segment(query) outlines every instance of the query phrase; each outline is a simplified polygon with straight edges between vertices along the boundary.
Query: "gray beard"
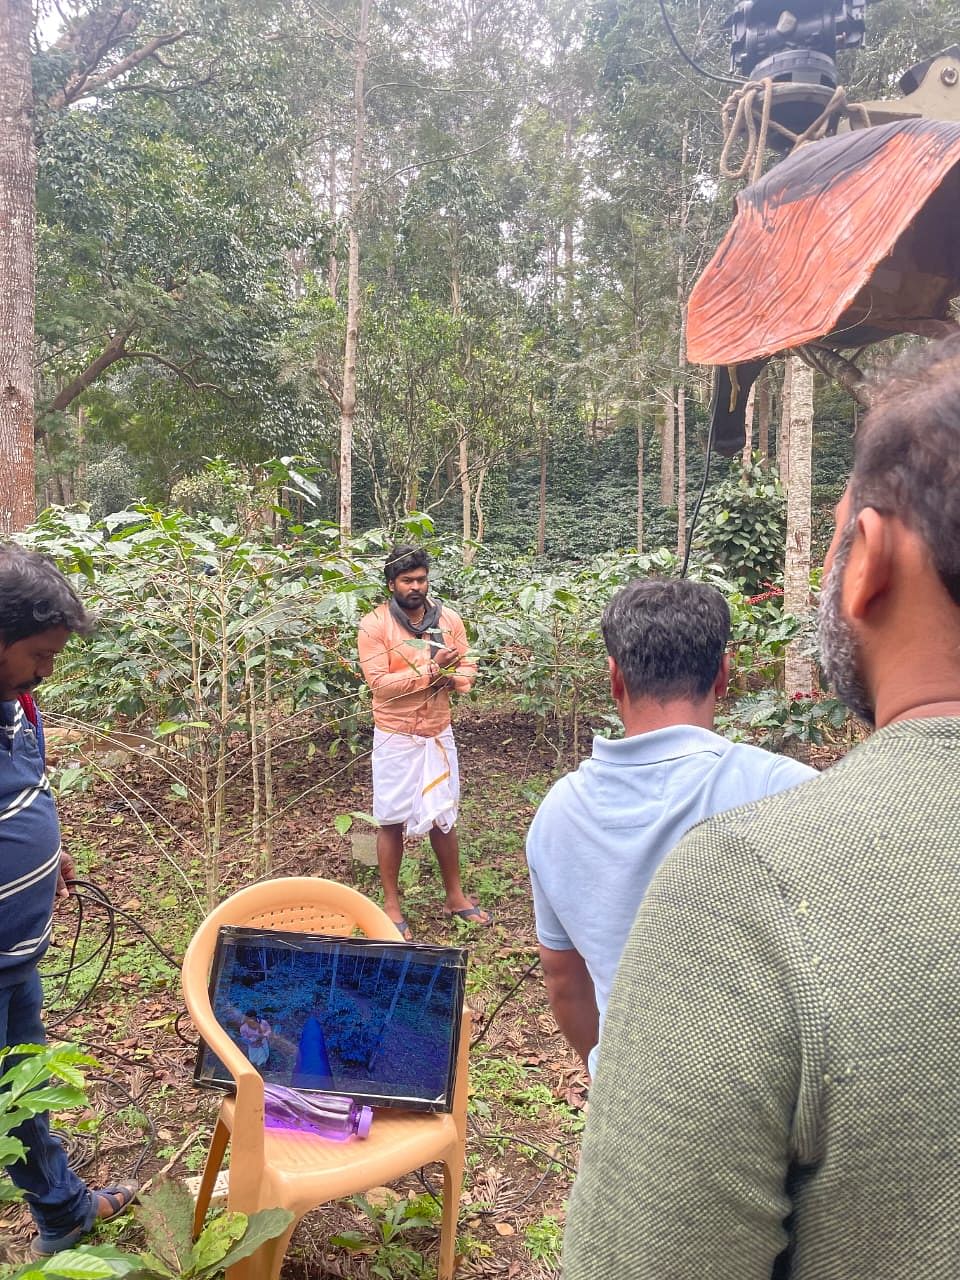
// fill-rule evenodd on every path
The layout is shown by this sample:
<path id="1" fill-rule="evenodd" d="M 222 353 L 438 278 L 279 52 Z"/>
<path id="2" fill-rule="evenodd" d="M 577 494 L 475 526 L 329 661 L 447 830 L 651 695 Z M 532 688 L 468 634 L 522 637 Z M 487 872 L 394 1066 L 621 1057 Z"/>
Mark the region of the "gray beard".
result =
<path id="1" fill-rule="evenodd" d="M 853 628 L 841 612 L 841 589 L 843 577 L 855 536 L 855 519 L 851 519 L 843 531 L 832 566 L 822 589 L 818 610 L 817 627 L 819 658 L 827 682 L 840 700 L 844 702 L 853 713 L 873 728 L 875 724 L 875 704 L 862 676 L 858 644 Z"/>

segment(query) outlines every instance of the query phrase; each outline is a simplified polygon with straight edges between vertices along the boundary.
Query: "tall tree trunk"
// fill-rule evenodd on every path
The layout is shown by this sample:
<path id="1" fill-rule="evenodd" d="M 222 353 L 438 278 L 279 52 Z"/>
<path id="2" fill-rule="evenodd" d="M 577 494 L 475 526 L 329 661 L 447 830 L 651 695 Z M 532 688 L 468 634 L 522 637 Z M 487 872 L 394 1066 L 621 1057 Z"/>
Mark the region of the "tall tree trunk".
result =
<path id="1" fill-rule="evenodd" d="M 365 72 L 368 56 L 369 23 L 372 0 L 361 0 L 354 69 L 354 136 L 352 153 L 348 245 L 347 315 L 343 368 L 340 426 L 339 485 L 340 490 L 339 519 L 341 540 L 349 539 L 352 529 L 352 465 L 353 429 L 356 406 L 356 364 L 359 333 L 360 293 L 359 257 L 360 253 L 358 222 L 361 171 L 365 138 Z"/>
<path id="2" fill-rule="evenodd" d="M 574 278 L 574 237 L 573 212 L 574 198 L 572 194 L 565 201 L 563 220 L 563 245 L 564 281 L 563 298 L 565 308 L 569 311 L 572 305 L 572 294 Z M 571 168 L 573 136 L 573 114 L 569 103 L 565 109 L 563 143 L 564 169 L 564 183 L 569 181 Z"/>
<path id="3" fill-rule="evenodd" d="M 482 494 L 489 469 L 487 465 L 482 465 L 479 470 L 474 491 L 474 508 L 476 520 L 475 539 L 478 544 L 482 544 L 484 539 L 486 526 L 485 522 L 486 516 L 485 509 L 482 502 Z"/>
<path id="4" fill-rule="evenodd" d="M 676 301 L 679 324 L 677 410 L 677 500 L 678 510 L 677 533 L 677 555 L 682 559 L 686 552 L 686 365 L 686 338 L 687 316 L 685 301 L 686 267 L 686 237 L 689 215 L 689 201 L 687 197 L 686 169 L 688 150 L 689 122 L 685 120 L 681 143 L 679 244 L 677 263 Z"/>
<path id="5" fill-rule="evenodd" d="M 779 476 L 784 487 L 789 492 L 790 474 L 790 434 L 792 407 L 792 380 L 795 358 L 788 356 L 784 362 L 780 424 L 777 441 L 777 460 Z"/>
<path id="6" fill-rule="evenodd" d="M 638 415 L 636 430 L 637 434 L 637 458 L 636 463 L 637 485 L 636 536 L 636 548 L 639 553 L 643 550 L 644 520 L 644 429 L 642 416 Z"/>
<path id="7" fill-rule="evenodd" d="M 539 482 L 538 505 L 537 554 L 541 556 L 545 555 L 547 512 L 547 474 L 548 452 L 548 437 L 546 424 L 542 423 L 540 431 L 539 448 Z"/>
<path id="8" fill-rule="evenodd" d="M 0 533 L 22 530 L 35 519 L 33 358 L 35 302 L 35 207 L 36 153 L 34 136 L 30 41 L 33 19 L 30 0 L 0 0 Z"/>
<path id="9" fill-rule="evenodd" d="M 767 367 L 760 374 L 757 385 L 758 389 L 757 401 L 758 409 L 758 451 L 760 455 L 762 464 L 767 465 L 769 461 L 769 432 L 771 409 L 770 386 Z"/>
<path id="10" fill-rule="evenodd" d="M 331 226 L 335 226 L 337 213 L 337 150 L 336 145 L 332 140 L 329 145 L 328 156 L 328 213 L 330 218 Z M 339 264 L 336 251 L 335 240 L 328 257 L 327 270 L 328 289 L 331 299 L 336 300 L 339 274 Z"/>
<path id="11" fill-rule="evenodd" d="M 685 403 L 686 389 L 681 370 L 681 377 L 677 387 L 677 508 L 678 512 L 677 525 L 677 556 L 682 559 L 686 551 L 686 497 L 687 485 L 686 462 L 686 408 Z"/>
<path id="12" fill-rule="evenodd" d="M 667 395 L 664 405 L 661 432 L 660 504 L 668 508 L 673 505 L 675 493 L 675 411 L 674 388 L 671 384 L 667 390 Z"/>
<path id="13" fill-rule="evenodd" d="M 755 383 L 750 390 L 745 408 L 745 441 L 742 456 L 742 464 L 745 469 L 749 469 L 752 464 L 753 450 L 753 426 L 756 385 Z"/>
<path id="14" fill-rule="evenodd" d="M 801 616 L 809 608 L 813 403 L 814 376 L 812 369 L 796 357 L 791 357 L 789 444 L 789 473 L 784 590 L 784 610 Z M 797 691 L 809 691 L 813 683 L 813 668 L 810 658 L 803 652 L 804 641 L 794 641 L 787 647 L 785 659 L 785 691 L 788 697 Z"/>
<path id="15" fill-rule="evenodd" d="M 466 429 L 461 427 L 458 438 L 458 452 L 459 480 L 461 492 L 463 556 L 465 565 L 471 563 L 473 558 L 473 550 L 470 545 L 472 534 L 472 501 L 471 482 L 469 470 L 469 453 Z"/>

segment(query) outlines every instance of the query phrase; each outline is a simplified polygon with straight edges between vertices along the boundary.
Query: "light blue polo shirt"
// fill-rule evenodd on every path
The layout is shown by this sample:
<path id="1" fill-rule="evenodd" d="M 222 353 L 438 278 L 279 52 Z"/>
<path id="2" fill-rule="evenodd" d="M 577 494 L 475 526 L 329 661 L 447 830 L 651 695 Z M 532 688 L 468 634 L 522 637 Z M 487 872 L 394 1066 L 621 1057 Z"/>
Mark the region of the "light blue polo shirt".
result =
<path id="1" fill-rule="evenodd" d="M 594 739 L 592 756 L 554 785 L 538 809 L 527 837 L 527 858 L 531 876 L 538 940 L 550 950 L 575 949 L 584 959 L 594 984 L 601 1025 L 618 963 L 641 900 L 661 860 L 693 825 L 718 813 L 793 787 L 816 776 L 816 771 L 789 758 L 745 744 L 736 744 L 707 729 L 680 724 L 619 740 Z"/>

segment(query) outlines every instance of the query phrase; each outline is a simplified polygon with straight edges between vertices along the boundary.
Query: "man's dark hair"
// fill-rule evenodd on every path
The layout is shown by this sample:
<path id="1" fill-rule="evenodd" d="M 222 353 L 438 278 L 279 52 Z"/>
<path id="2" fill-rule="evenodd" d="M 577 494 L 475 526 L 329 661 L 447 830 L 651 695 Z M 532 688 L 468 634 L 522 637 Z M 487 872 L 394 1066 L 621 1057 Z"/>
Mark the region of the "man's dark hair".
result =
<path id="1" fill-rule="evenodd" d="M 924 540 L 939 576 L 953 601 L 960 606 L 960 334 L 909 352 L 874 389 L 872 406 L 858 431 L 851 485 L 852 515 L 866 507 L 897 516 Z"/>
<path id="2" fill-rule="evenodd" d="M 384 568 L 385 578 L 388 585 L 400 574 L 410 572 L 415 569 L 429 569 L 430 561 L 429 557 L 425 551 L 410 545 L 395 545 L 388 553 Z"/>
<path id="3" fill-rule="evenodd" d="M 88 634 L 94 625 L 76 593 L 52 560 L 36 552 L 27 550 L 15 543 L 0 543 L 0 642 L 8 645 L 48 629 L 62 627 L 73 633 Z"/>
<path id="4" fill-rule="evenodd" d="M 687 580 L 653 579 L 633 581 L 616 594 L 607 605 L 602 616 L 602 628 L 607 650 L 620 669 L 630 698 L 646 697 L 662 703 L 676 698 L 703 699 L 717 679 L 730 631 L 730 616 L 726 600 L 715 587 Z"/>

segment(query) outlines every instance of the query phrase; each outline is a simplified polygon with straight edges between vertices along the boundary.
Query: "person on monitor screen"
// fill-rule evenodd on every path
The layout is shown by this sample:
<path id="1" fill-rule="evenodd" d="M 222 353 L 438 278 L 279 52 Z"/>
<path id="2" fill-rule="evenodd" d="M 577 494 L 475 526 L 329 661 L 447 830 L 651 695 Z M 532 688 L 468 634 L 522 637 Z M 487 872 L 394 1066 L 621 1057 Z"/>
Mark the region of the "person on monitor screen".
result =
<path id="1" fill-rule="evenodd" d="M 612 695 L 624 727 L 623 739 L 595 738 L 591 757 L 555 784 L 538 809 L 528 835 L 527 850 L 541 959 L 550 1004 L 560 1030 L 592 1071 L 610 989 L 638 906 L 660 862 L 688 829 L 707 816 L 810 780 L 816 772 L 797 761 L 725 739 L 712 730 L 717 699 L 723 696 L 728 682 L 730 617 L 726 600 L 715 587 L 691 581 L 662 579 L 633 581 L 612 598 L 601 617 Z"/>
<path id="2" fill-rule="evenodd" d="M 250 1009 L 244 1015 L 240 1023 L 239 1034 L 245 1045 L 250 1062 L 259 1068 L 265 1066 L 269 1059 L 270 1047 L 271 1026 L 256 1010 Z"/>
<path id="3" fill-rule="evenodd" d="M 877 732 L 810 783 L 699 824 L 667 857 L 646 895 L 622 958 L 609 1004 L 580 1168 L 566 1223 L 564 1280 L 720 1277 L 742 1280 L 934 1280 L 956 1275 L 960 1261 L 960 885 L 960 336 L 922 349 L 873 389 L 871 409 L 858 429 L 851 481 L 838 507 L 819 611 L 820 658 L 826 678 L 841 699 Z"/>
<path id="4" fill-rule="evenodd" d="M 11 543 L 0 545 L 0 1030 L 3 1046 L 46 1043 L 41 1013 L 43 994 L 38 965 L 50 943 L 55 898 L 65 898 L 75 874 L 72 859 L 61 848 L 57 809 L 45 772 L 43 723 L 31 692 L 52 672 L 55 659 L 73 634 L 87 634 L 92 625 L 76 593 L 51 560 Z M 28 1119 L 11 1132 L 26 1146 L 26 1157 L 7 1166 L 5 1172 L 22 1192 L 39 1231 L 31 1246 L 34 1255 L 47 1256 L 71 1247 L 99 1221 L 113 1218 L 130 1206 L 138 1189 L 131 1182 L 92 1190 L 70 1167 L 61 1141 L 51 1132 L 47 1113 Z M 7 1057 L 4 1070 L 14 1064 Z"/>
<path id="5" fill-rule="evenodd" d="M 374 741 L 373 756 L 373 815 L 378 822 L 377 853 L 385 910 L 407 941 L 413 937 L 402 911 L 398 881 L 405 835 L 416 837 L 428 835 L 439 865 L 445 892 L 444 914 L 478 925 L 490 924 L 490 914 L 465 895 L 461 882 L 456 824 L 460 794 L 458 760 L 451 723 L 450 692 L 469 692 L 476 675 L 476 665 L 469 655 L 464 623 L 455 611 L 428 596 L 429 558 L 424 550 L 405 545 L 392 547 L 385 562 L 385 579 L 390 598 L 364 617 L 359 629 L 358 647 L 361 670 L 373 693 Z"/>

